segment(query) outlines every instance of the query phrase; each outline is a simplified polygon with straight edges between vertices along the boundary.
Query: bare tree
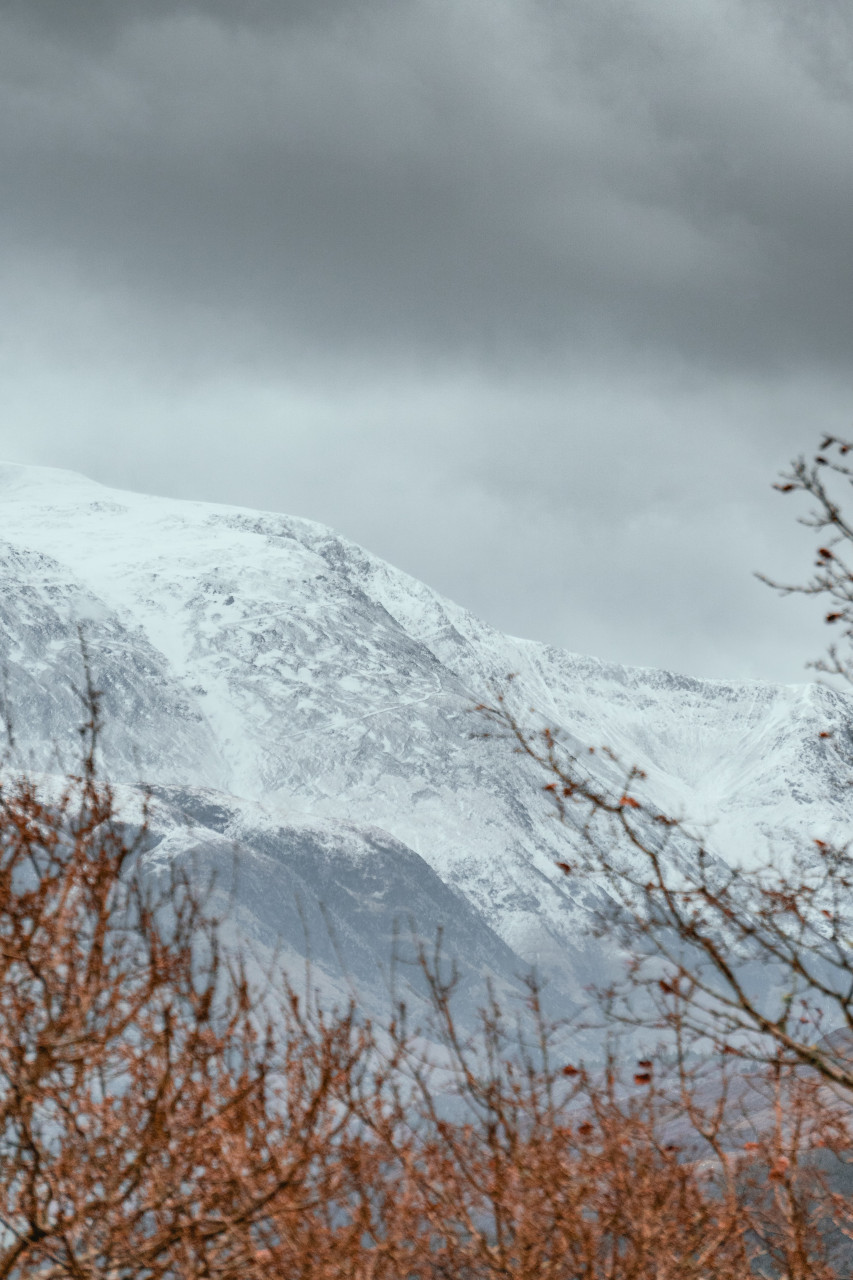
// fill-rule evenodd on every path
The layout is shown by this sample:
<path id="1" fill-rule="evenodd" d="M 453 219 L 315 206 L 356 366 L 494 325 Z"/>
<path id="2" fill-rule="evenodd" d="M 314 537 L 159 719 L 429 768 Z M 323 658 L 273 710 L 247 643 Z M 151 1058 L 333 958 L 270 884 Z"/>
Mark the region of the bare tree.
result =
<path id="1" fill-rule="evenodd" d="M 178 873 L 161 882 L 141 874 L 137 855 L 146 833 L 132 839 L 119 819 L 111 790 L 96 777 L 97 698 L 92 692 L 88 750 L 80 772 L 53 798 L 24 776 L 0 786 L 0 1276 L 22 1279 L 208 1280 L 505 1280 L 741 1280 L 758 1245 L 744 1212 L 743 1175 L 759 1156 L 741 1154 L 739 1182 L 690 1157 L 668 1136 L 680 1104 L 660 1088 L 650 1063 L 639 1063 L 624 1086 L 614 1065 L 599 1078 L 559 1058 L 533 988 L 526 1020 L 516 1029 L 487 995 L 479 1034 L 463 1039 L 452 1012 L 453 981 L 424 956 L 435 1022 L 428 1036 L 407 1027 L 403 1012 L 385 1028 L 374 1028 L 353 1007 L 331 1013 L 299 1000 L 285 981 L 258 997 L 238 959 L 221 951 L 219 926 L 197 884 Z"/>
<path id="2" fill-rule="evenodd" d="M 452 1007 L 453 980 L 422 954 L 421 961 L 431 993 L 433 1051 L 424 1050 L 399 1022 L 392 1028 L 393 1066 L 383 1084 L 357 1107 L 365 1130 L 385 1152 L 393 1152 L 397 1195 L 393 1235 L 408 1243 L 399 1273 L 419 1280 L 440 1277 L 450 1280 L 675 1280 L 742 1280 L 759 1249 L 748 1228 L 743 1184 L 723 1185 L 717 1169 L 689 1158 L 667 1133 L 678 1115 L 680 1104 L 657 1086 L 650 1062 L 638 1064 L 626 1087 L 612 1062 L 602 1073 L 590 1073 L 554 1053 L 556 1027 L 545 1019 L 535 985 L 531 985 L 526 1019 L 513 1024 L 491 995 L 484 1005 L 478 1032 L 464 1039 L 455 1023 Z"/>
<path id="3" fill-rule="evenodd" d="M 764 1172 L 764 1194 L 749 1197 L 750 1231 L 762 1240 L 777 1273 L 789 1276 L 835 1275 L 827 1241 L 853 1235 L 851 1206 L 819 1172 L 818 1152 L 845 1162 L 853 1148 L 853 854 L 849 843 L 814 838 L 782 863 L 770 852 L 762 865 L 728 866 L 685 821 L 661 810 L 644 795 L 642 771 L 608 753 L 608 769 L 591 768 L 600 744 L 580 750 L 556 727 L 531 732 L 502 696 L 481 711 L 546 773 L 544 788 L 561 819 L 571 819 L 579 835 L 577 857 L 558 864 L 566 877 L 592 876 L 609 891 L 599 929 L 620 938 L 630 959 L 626 981 L 597 994 L 610 1020 L 659 1032 L 662 1055 L 672 1064 L 684 1119 L 710 1143 L 717 1165 L 734 1181 L 744 1150 Z M 827 436 L 813 460 L 797 459 L 776 487 L 783 493 L 806 492 L 814 503 L 802 522 L 822 535 L 812 578 L 801 587 L 770 582 L 778 591 L 827 597 L 826 623 L 841 629 L 842 637 L 815 666 L 824 674 L 853 682 L 853 567 L 844 547 L 853 542 L 853 525 L 843 511 L 842 496 L 853 480 L 850 443 Z M 825 745 L 833 734 L 828 726 L 818 732 Z"/>
<path id="4" fill-rule="evenodd" d="M 490 1280 L 512 1276 L 522 1280 L 707 1280 L 742 1276 L 751 1251 L 737 1194 L 722 1194 L 717 1174 L 685 1160 L 663 1133 L 673 1110 L 642 1065 L 626 1095 L 613 1069 L 600 1080 L 550 1055 L 553 1035 L 532 989 L 526 1032 L 514 1036 L 494 999 L 486 1001 L 479 1035 L 463 1041 L 452 1014 L 453 982 L 424 957 L 435 1016 L 431 1044 L 399 1018 L 377 1031 L 351 1007 L 339 1014 L 305 1006 L 287 985 L 265 992 L 268 1020 L 238 960 L 221 953 L 218 925 L 197 885 L 178 874 L 159 884 L 137 870 L 141 836 L 129 840 L 110 791 L 94 774 L 95 711 L 83 771 L 52 799 L 24 776 L 0 787 L 0 1277 L 263 1280 L 297 1276 L 307 1280 Z"/>
<path id="5" fill-rule="evenodd" d="M 811 578 L 805 583 L 797 585 L 782 584 L 760 574 L 760 579 L 784 595 L 796 594 L 823 597 L 827 605 L 825 622 L 840 632 L 842 639 L 830 645 L 826 656 L 809 664 L 823 674 L 840 677 L 848 683 L 853 683 L 853 570 L 850 563 L 853 544 L 853 524 L 844 510 L 843 501 L 847 489 L 853 486 L 853 469 L 847 459 L 853 449 L 853 443 L 826 435 L 812 460 L 801 456 L 794 460 L 775 486 L 783 494 L 804 493 L 813 501 L 810 510 L 798 521 L 821 535 Z"/>
<path id="6" fill-rule="evenodd" d="M 360 1058 L 362 1043 L 351 1014 L 308 1029 L 294 1016 L 276 1029 L 259 1018 L 244 971 L 221 955 L 217 923 L 196 886 L 177 874 L 158 890 L 133 868 L 138 845 L 128 841 L 116 816 L 112 792 L 94 776 L 97 704 L 92 698 L 86 758 L 59 798 L 47 801 L 25 776 L 0 788 L 0 1277 L 249 1277 L 265 1273 L 255 1258 L 271 1231 L 281 1248 L 288 1213 L 293 1224 L 323 1189 L 325 1158 L 346 1121 L 333 1083 Z"/>

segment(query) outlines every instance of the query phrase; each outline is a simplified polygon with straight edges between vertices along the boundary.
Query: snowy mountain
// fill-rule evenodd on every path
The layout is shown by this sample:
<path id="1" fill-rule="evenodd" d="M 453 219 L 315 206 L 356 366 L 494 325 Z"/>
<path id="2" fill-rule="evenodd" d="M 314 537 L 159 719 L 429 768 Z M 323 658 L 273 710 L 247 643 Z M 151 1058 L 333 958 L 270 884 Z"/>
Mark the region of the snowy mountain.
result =
<path id="1" fill-rule="evenodd" d="M 118 492 L 67 472 L 5 464 L 0 469 L 0 639 L 19 764 L 61 773 L 79 720 L 80 626 L 105 703 L 104 764 L 110 777 L 125 788 L 154 788 L 151 862 L 188 857 L 237 875 L 235 929 L 263 949 L 279 944 L 294 962 L 310 954 L 318 980 L 341 992 L 349 981 L 379 1001 L 394 948 L 411 950 L 410 924 L 429 943 L 441 926 L 472 995 L 484 974 L 507 987 L 529 963 L 541 967 L 567 1009 L 612 960 L 589 932 L 596 887 L 565 879 L 553 864 L 570 858 L 575 832 L 555 820 L 541 793 L 542 777 L 503 740 L 482 738 L 474 708 L 515 672 L 512 697 L 583 744 L 606 745 L 648 773 L 648 797 L 702 829 L 722 857 L 749 857 L 796 840 L 849 831 L 851 806 L 843 762 L 822 729 L 846 738 L 853 702 L 819 687 L 702 681 L 658 671 L 621 668 L 502 634 L 320 524 L 278 515 Z"/>

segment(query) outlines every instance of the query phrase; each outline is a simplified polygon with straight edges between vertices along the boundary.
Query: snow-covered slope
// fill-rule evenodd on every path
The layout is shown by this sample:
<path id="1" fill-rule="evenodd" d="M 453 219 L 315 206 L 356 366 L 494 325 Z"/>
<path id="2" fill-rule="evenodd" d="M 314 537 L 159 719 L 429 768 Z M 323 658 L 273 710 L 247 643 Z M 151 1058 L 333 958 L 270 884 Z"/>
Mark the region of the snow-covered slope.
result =
<path id="1" fill-rule="evenodd" d="M 81 679 L 78 627 L 82 626 L 98 686 L 106 691 L 105 765 L 116 782 L 154 785 L 162 799 L 160 856 L 183 856 L 192 847 L 214 860 L 237 845 L 245 872 L 241 917 L 300 951 L 294 901 L 334 901 L 335 929 L 350 936 L 347 963 L 369 969 L 379 965 L 396 917 L 406 907 L 426 936 L 442 922 L 475 969 L 509 980 L 522 962 L 540 964 L 570 1000 L 601 966 L 600 952 L 589 936 L 590 886 L 573 885 L 553 865 L 570 854 L 572 830 L 557 823 L 542 798 L 540 777 L 504 741 L 479 738 L 475 707 L 513 672 L 513 696 L 584 743 L 605 745 L 647 771 L 650 798 L 709 829 L 711 844 L 725 856 L 751 856 L 775 842 L 849 830 L 851 804 L 837 750 L 821 729 L 846 734 L 852 703 L 819 687 L 700 681 L 656 671 L 624 669 L 503 635 L 320 524 L 276 515 L 109 490 L 73 473 L 8 465 L 0 467 L 0 636 L 19 750 L 34 767 L 56 771 L 57 744 L 71 743 L 80 708 L 70 686 Z"/>

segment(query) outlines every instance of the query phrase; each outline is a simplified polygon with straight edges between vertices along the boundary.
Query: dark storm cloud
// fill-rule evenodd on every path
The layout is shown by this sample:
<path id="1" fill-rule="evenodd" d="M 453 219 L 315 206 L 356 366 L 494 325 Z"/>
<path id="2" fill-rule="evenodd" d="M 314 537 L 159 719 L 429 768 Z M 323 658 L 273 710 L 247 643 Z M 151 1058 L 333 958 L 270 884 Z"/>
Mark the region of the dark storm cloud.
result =
<path id="1" fill-rule="evenodd" d="M 820 644 L 793 606 L 774 612 L 749 576 L 756 567 L 782 576 L 799 546 L 767 491 L 776 469 L 820 428 L 843 433 L 849 416 L 853 335 L 853 8 L 834 0 L 456 0 L 0 0 L 0 212 L 2 448 L 8 457 L 81 469 L 110 484 L 284 510 L 327 521 L 507 629 L 613 658 L 716 674 L 793 675 Z"/>
<path id="2" fill-rule="evenodd" d="M 258 26 L 279 27 L 293 21 L 341 6 L 341 0 L 240 0 L 239 5 L 230 0 L 145 0 L 144 8 L 135 0 L 82 0 L 78 3 L 70 3 L 66 0 L 5 0 L 4 9 L 9 17 L 43 35 L 102 50 L 129 26 L 172 17 L 182 12 L 197 13 L 231 26 Z"/>
<path id="3" fill-rule="evenodd" d="M 288 6 L 159 0 L 153 4 L 28 2 L 7 12 L 3 28 L 3 240 L 15 252 L 59 244 L 96 286 L 133 290 L 167 307 L 193 305 L 251 315 L 275 352 L 398 356 L 520 365 L 536 359 L 564 360 L 592 345 L 656 349 L 715 367 L 749 368 L 846 361 L 853 335 L 853 255 L 849 252 L 853 181 L 853 107 L 838 45 L 823 44 L 780 5 L 682 5 L 439 3 Z M 838 7 L 834 40 L 851 38 Z"/>

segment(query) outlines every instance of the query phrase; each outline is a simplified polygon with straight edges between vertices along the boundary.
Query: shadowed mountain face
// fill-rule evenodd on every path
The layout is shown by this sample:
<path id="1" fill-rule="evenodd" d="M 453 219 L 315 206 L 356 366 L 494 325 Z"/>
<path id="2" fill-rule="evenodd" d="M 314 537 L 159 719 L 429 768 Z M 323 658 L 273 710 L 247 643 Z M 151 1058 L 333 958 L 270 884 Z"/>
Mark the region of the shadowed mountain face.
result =
<path id="1" fill-rule="evenodd" d="M 151 870 L 168 858 L 189 858 L 236 880 L 233 928 L 267 953 L 278 946 L 293 964 L 310 954 L 318 979 L 340 994 L 350 981 L 378 1002 L 389 987 L 393 951 L 399 952 L 398 981 L 412 982 L 412 929 L 430 943 L 440 927 L 471 995 L 485 976 L 508 990 L 531 963 L 544 971 L 560 1008 L 575 1008 L 590 981 L 604 977 L 616 960 L 590 930 L 598 887 L 562 877 L 554 861 L 570 860 L 577 833 L 554 820 L 535 769 L 501 739 L 483 738 L 474 708 L 512 673 L 515 704 L 561 726 L 578 743 L 607 746 L 646 771 L 649 799 L 691 821 L 722 857 L 752 857 L 849 828 L 851 802 L 841 761 L 822 729 L 846 736 L 852 703 L 821 688 L 699 681 L 663 672 L 619 668 L 503 635 L 328 529 L 301 519 L 108 490 L 75 474 L 9 465 L 0 467 L 0 641 L 19 760 L 53 774 L 73 760 L 81 670 L 78 628 L 84 633 L 96 684 L 105 694 L 104 770 L 118 785 L 155 788 Z"/>

